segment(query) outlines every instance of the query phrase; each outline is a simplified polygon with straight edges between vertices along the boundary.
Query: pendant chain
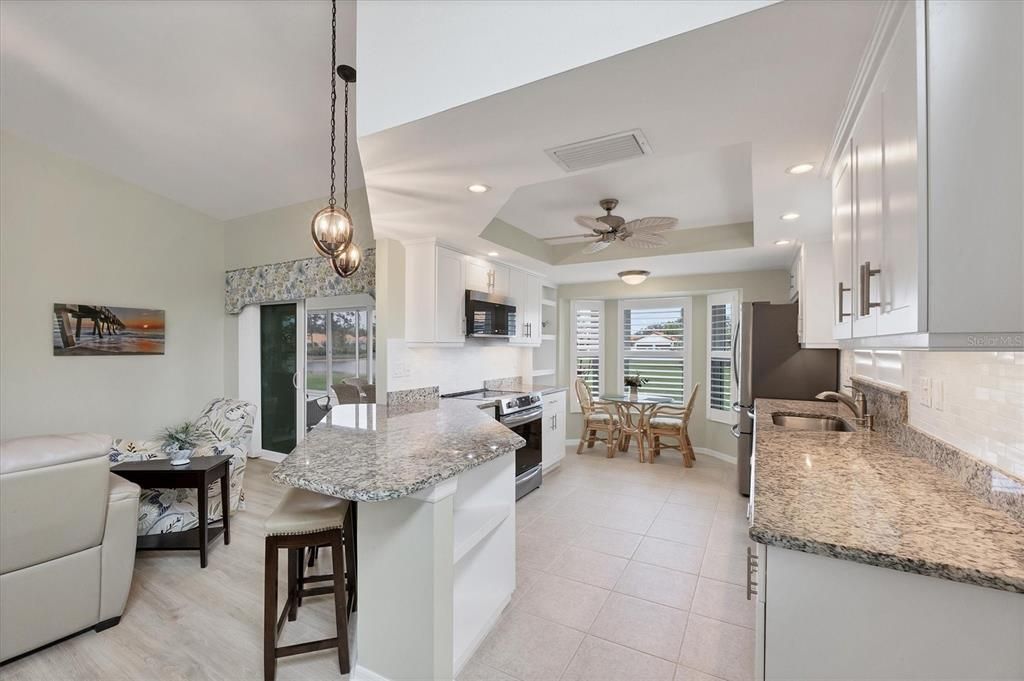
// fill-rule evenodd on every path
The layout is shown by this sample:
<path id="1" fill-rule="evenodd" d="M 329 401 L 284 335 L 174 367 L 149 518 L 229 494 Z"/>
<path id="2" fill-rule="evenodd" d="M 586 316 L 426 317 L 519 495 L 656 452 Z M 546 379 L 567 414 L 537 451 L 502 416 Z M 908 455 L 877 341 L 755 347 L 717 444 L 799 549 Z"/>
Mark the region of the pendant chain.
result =
<path id="1" fill-rule="evenodd" d="M 346 79 L 344 90 L 344 139 L 343 192 L 343 207 L 347 212 L 348 204 L 348 179 L 347 175 L 349 158 L 349 83 Z"/>
<path id="2" fill-rule="evenodd" d="M 336 88 L 336 43 L 337 13 L 336 0 L 332 0 L 332 51 L 331 84 L 331 95 L 330 172 L 331 180 L 329 206 L 333 207 L 336 205 L 335 190 L 336 173 L 335 168 L 336 138 L 336 101 L 337 97 Z M 346 101 L 345 160 L 347 169 L 347 83 L 346 86 Z M 345 201 L 347 209 L 347 176 L 345 182 Z"/>

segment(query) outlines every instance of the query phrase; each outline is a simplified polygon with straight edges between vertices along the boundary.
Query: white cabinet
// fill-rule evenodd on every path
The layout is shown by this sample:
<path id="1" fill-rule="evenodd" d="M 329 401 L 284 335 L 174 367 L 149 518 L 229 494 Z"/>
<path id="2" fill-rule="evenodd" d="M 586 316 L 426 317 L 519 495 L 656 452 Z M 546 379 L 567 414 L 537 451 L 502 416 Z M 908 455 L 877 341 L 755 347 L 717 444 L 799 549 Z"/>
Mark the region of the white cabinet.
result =
<path id="1" fill-rule="evenodd" d="M 757 607 L 755 638 L 755 680 L 774 681 L 889 679 L 1024 679 L 1024 648 L 1020 639 L 1024 626 L 1024 595 L 760 544 L 756 572 Z"/>
<path id="2" fill-rule="evenodd" d="M 565 453 L 566 427 L 565 423 L 566 411 L 566 391 L 562 390 L 543 396 L 542 464 L 542 469 L 546 471 L 560 463 Z"/>
<path id="3" fill-rule="evenodd" d="M 540 346 L 542 339 L 541 308 L 542 282 L 540 278 L 522 270 L 512 269 L 509 274 L 509 295 L 515 304 L 517 314 L 515 336 L 509 340 L 511 344 L 529 346 Z"/>
<path id="4" fill-rule="evenodd" d="M 849 347 L 1024 349 L 1024 187 L 1024 165 L 1020 162 L 1024 133 L 1024 3 L 932 0 L 886 5 L 858 77 L 829 156 L 833 190 L 833 336 Z"/>
<path id="5" fill-rule="evenodd" d="M 466 288 L 471 290 L 480 291 L 497 295 L 507 296 L 509 292 L 509 280 L 510 268 L 504 265 L 477 258 L 466 256 L 465 260 L 466 266 Z"/>
<path id="6" fill-rule="evenodd" d="M 832 264 L 832 247 L 831 242 L 801 243 L 794 269 L 797 275 L 798 303 L 799 308 L 798 321 L 798 335 L 801 346 L 805 348 L 835 348 L 839 346 L 833 338 L 832 315 L 833 311 Z"/>
<path id="7" fill-rule="evenodd" d="M 405 338 L 409 344 L 446 346 L 461 345 L 465 342 L 464 313 L 466 282 L 465 257 L 460 253 L 438 245 L 432 240 L 405 243 Z"/>

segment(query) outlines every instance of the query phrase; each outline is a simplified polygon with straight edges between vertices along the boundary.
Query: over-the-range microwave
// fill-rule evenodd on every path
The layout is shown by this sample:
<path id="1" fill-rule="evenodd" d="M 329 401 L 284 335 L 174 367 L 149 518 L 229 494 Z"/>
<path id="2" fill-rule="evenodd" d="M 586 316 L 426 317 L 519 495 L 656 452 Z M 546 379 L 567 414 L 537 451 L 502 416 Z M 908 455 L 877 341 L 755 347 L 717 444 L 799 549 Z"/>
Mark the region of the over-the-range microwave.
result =
<path id="1" fill-rule="evenodd" d="M 516 336 L 516 307 L 511 299 L 481 291 L 466 290 L 465 298 L 466 332 L 466 337 L 489 338 L 507 338 Z"/>

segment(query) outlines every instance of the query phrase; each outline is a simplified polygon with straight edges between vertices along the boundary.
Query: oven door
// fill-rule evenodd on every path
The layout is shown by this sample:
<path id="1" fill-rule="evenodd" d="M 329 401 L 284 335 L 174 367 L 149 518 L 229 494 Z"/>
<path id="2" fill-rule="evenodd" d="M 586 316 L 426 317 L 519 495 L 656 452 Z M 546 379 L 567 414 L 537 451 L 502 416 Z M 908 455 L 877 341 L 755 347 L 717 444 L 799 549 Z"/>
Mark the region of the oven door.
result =
<path id="1" fill-rule="evenodd" d="M 515 470 L 517 481 L 527 476 L 535 475 L 539 483 L 542 454 L 542 407 L 541 406 L 499 418 L 499 421 L 526 441 L 525 445 L 516 451 Z"/>

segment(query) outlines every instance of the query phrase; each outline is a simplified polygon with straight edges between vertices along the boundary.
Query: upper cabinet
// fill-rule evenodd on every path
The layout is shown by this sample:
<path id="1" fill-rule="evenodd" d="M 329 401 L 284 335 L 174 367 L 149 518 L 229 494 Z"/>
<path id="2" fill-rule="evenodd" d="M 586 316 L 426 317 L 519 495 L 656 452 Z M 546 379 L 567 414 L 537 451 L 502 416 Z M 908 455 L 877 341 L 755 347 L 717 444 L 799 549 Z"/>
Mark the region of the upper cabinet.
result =
<path id="1" fill-rule="evenodd" d="M 833 337 L 832 306 L 832 264 L 831 259 L 832 247 L 829 242 L 802 243 L 791 271 L 795 273 L 798 305 L 798 339 L 803 348 L 835 348 L 839 345 Z"/>
<path id="2" fill-rule="evenodd" d="M 504 265 L 465 255 L 466 269 L 466 289 L 480 291 L 496 295 L 509 296 L 510 267 Z"/>
<path id="3" fill-rule="evenodd" d="M 446 346 L 462 345 L 465 341 L 465 318 L 466 262 L 463 254 L 438 245 L 432 240 L 405 243 L 405 340 L 411 344 Z"/>
<path id="4" fill-rule="evenodd" d="M 829 156 L 833 190 L 832 337 L 851 347 L 890 347 L 1024 349 L 1024 173 L 1021 154 L 1024 147 L 1024 3 L 919 1 L 885 4 Z"/>
<path id="5" fill-rule="evenodd" d="M 515 334 L 509 342 L 516 345 L 539 346 L 542 341 L 541 305 L 542 296 L 542 282 L 540 278 L 522 270 L 512 269 L 509 274 L 509 295 L 516 307 L 517 316 Z"/>
<path id="6" fill-rule="evenodd" d="M 480 291 L 509 298 L 516 309 L 515 335 L 507 341 L 513 345 L 540 346 L 542 339 L 541 308 L 542 279 L 532 274 L 504 265 L 464 254 L 430 239 L 405 242 L 405 339 L 410 345 L 448 347 L 465 345 L 466 339 L 465 301 L 466 290 Z"/>

